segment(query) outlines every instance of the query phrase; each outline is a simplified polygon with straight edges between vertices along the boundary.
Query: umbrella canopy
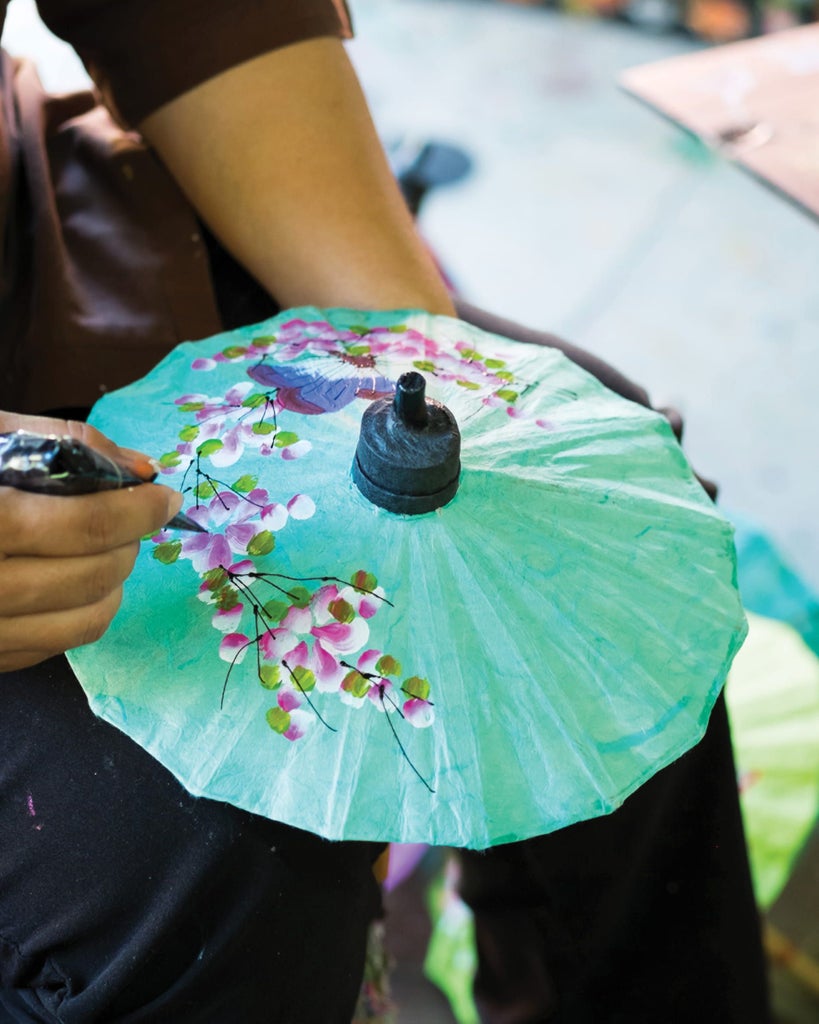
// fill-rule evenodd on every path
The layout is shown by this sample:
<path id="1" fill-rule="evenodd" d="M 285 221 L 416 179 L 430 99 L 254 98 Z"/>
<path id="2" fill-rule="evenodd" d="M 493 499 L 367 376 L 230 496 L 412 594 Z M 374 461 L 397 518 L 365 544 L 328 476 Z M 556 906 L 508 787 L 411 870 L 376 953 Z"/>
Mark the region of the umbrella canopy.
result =
<path id="1" fill-rule="evenodd" d="M 422 314 L 299 309 L 251 327 L 176 348 L 148 377 L 98 403 L 91 421 L 119 442 L 160 454 L 166 482 L 190 494 L 186 512 L 209 532 L 182 536 L 167 530 L 146 542 L 113 625 L 101 640 L 69 655 L 94 710 L 149 750 L 191 790 L 332 838 L 434 843 L 481 848 L 546 832 L 615 809 L 635 788 L 698 741 L 746 627 L 735 585 L 733 530 L 703 493 L 663 417 L 614 395 L 555 350 L 510 342 L 453 319 Z M 432 423 L 443 425 L 443 476 L 455 474 L 455 488 L 433 484 L 444 503 L 420 514 L 390 510 L 361 492 L 406 490 L 400 455 L 395 463 L 398 483 L 368 480 L 378 469 L 378 439 L 358 440 L 367 409 L 392 437 L 395 425 L 423 445 Z M 390 407 L 397 380 L 411 371 L 427 382 L 429 419 L 401 424 Z M 423 475 L 413 473 L 408 488 L 423 491 Z"/>

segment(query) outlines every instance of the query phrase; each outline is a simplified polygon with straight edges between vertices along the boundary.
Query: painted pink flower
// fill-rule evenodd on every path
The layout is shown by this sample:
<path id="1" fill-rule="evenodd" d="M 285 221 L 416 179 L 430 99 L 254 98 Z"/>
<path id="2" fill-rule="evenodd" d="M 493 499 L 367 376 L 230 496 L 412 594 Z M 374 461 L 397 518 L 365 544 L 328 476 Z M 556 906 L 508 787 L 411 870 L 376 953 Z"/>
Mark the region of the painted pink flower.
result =
<path id="1" fill-rule="evenodd" d="M 219 645 L 219 657 L 223 660 L 232 664 L 240 664 L 244 658 L 248 650 L 252 646 L 252 642 L 246 635 L 239 633 L 228 633 L 223 638 Z"/>
<path id="2" fill-rule="evenodd" d="M 429 701 L 415 698 L 410 698 L 403 703 L 402 710 L 404 717 L 409 723 L 418 728 L 424 728 L 430 726 L 434 720 L 434 709 Z"/>
<path id="3" fill-rule="evenodd" d="M 285 664 L 291 672 L 298 667 L 312 673 L 319 692 L 337 691 L 347 671 L 343 663 L 345 659 L 363 647 L 369 636 L 369 627 L 365 618 L 358 614 L 356 608 L 363 601 L 351 586 L 340 588 L 335 584 L 328 584 L 319 588 L 304 607 L 293 604 L 276 627 L 266 631 L 258 641 L 265 660 Z"/>

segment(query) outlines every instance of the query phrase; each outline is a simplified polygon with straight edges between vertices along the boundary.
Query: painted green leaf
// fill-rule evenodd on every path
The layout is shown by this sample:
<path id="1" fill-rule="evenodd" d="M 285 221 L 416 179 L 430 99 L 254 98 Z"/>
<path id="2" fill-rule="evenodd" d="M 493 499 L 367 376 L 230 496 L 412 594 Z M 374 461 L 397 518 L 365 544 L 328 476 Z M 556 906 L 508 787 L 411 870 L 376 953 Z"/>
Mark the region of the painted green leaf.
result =
<path id="1" fill-rule="evenodd" d="M 281 431 L 277 433 L 273 443 L 275 447 L 282 448 L 286 447 L 297 442 L 300 439 L 296 433 L 289 431 Z"/>
<path id="2" fill-rule="evenodd" d="M 308 589 L 302 586 L 293 586 L 287 593 L 292 605 L 298 608 L 305 608 L 309 605 L 312 595 Z"/>
<path id="3" fill-rule="evenodd" d="M 267 689 L 272 690 L 277 689 L 281 684 L 281 677 L 280 666 L 276 664 L 268 664 L 266 663 L 261 665 L 259 672 L 259 680 L 261 685 Z"/>
<path id="4" fill-rule="evenodd" d="M 269 435 L 275 432 L 276 428 L 275 423 L 268 421 L 262 421 L 253 424 L 251 429 L 254 434 L 261 436 Z"/>
<path id="5" fill-rule="evenodd" d="M 501 389 L 495 392 L 496 396 L 511 404 L 515 403 L 519 397 L 519 393 L 510 389 Z"/>
<path id="6" fill-rule="evenodd" d="M 401 687 L 402 691 L 411 698 L 426 700 L 429 698 L 430 688 L 428 681 L 420 677 L 414 676 L 405 680 Z"/>
<path id="7" fill-rule="evenodd" d="M 479 383 L 463 379 L 459 379 L 455 381 L 458 385 L 468 390 L 479 390 L 481 386 Z"/>
<path id="8" fill-rule="evenodd" d="M 328 603 L 328 610 L 334 619 L 341 623 L 349 623 L 354 620 L 356 614 L 354 608 L 347 601 L 342 598 L 338 598 Z"/>
<path id="9" fill-rule="evenodd" d="M 180 404 L 178 407 L 180 411 L 187 412 L 195 412 L 203 409 L 205 403 L 202 401 L 194 401 Z"/>
<path id="10" fill-rule="evenodd" d="M 216 484 L 212 481 L 208 480 L 201 480 L 194 490 L 195 496 L 199 499 L 206 499 L 211 497 L 216 494 L 218 489 Z"/>
<path id="11" fill-rule="evenodd" d="M 158 460 L 161 466 L 165 468 L 169 468 L 179 466 L 182 457 L 178 451 L 172 451 L 164 454 Z"/>
<path id="12" fill-rule="evenodd" d="M 244 346 L 232 345 L 234 346 L 229 346 L 222 350 L 222 354 L 228 359 L 239 358 L 247 353 L 247 348 Z"/>
<path id="13" fill-rule="evenodd" d="M 461 357 L 472 361 L 482 361 L 483 357 L 477 350 L 467 348 L 459 350 Z"/>
<path id="14" fill-rule="evenodd" d="M 254 536 L 247 545 L 247 553 L 252 556 L 261 556 L 269 554 L 275 548 L 275 536 L 268 530 L 264 530 Z"/>
<path id="15" fill-rule="evenodd" d="M 290 726 L 291 722 L 291 715 L 277 705 L 266 712 L 266 720 L 271 729 L 280 734 L 284 734 Z"/>
<path id="16" fill-rule="evenodd" d="M 357 345 L 352 345 L 347 348 L 348 353 L 353 356 L 360 356 L 369 354 L 371 350 L 370 346 L 366 344 L 361 344 Z"/>
<path id="17" fill-rule="evenodd" d="M 374 575 L 363 570 L 358 570 L 351 579 L 351 583 L 355 589 L 361 592 L 373 592 L 377 586 L 377 580 Z"/>
<path id="18" fill-rule="evenodd" d="M 361 336 L 366 336 L 369 332 L 369 328 L 365 325 L 354 325 L 349 327 L 350 331 L 357 334 Z"/>
<path id="19" fill-rule="evenodd" d="M 268 620 L 275 623 L 281 622 L 287 614 L 291 606 L 289 603 L 279 600 L 269 600 L 263 607 L 263 611 Z"/>
<path id="20" fill-rule="evenodd" d="M 413 366 L 420 371 L 427 372 L 434 372 L 436 369 L 436 364 L 428 360 L 417 360 L 413 362 Z"/>
<path id="21" fill-rule="evenodd" d="M 215 603 L 219 610 L 228 611 L 236 607 L 240 602 L 240 598 L 236 589 L 230 586 L 224 586 L 217 594 Z"/>
<path id="22" fill-rule="evenodd" d="M 267 347 L 276 342 L 276 335 L 271 336 L 260 336 L 253 338 L 251 344 L 256 347 Z"/>
<path id="23" fill-rule="evenodd" d="M 172 540 L 174 541 L 162 542 L 156 545 L 153 550 L 152 555 L 156 560 L 163 564 L 168 565 L 177 561 L 181 552 L 182 542 L 178 540 Z"/>
<path id="24" fill-rule="evenodd" d="M 343 679 L 341 685 L 342 690 L 349 693 L 358 698 L 364 698 L 370 690 L 371 684 L 361 673 L 356 670 L 351 670 Z"/>
<path id="25" fill-rule="evenodd" d="M 185 442 L 189 442 L 195 440 L 200 431 L 198 426 L 194 425 L 189 425 L 180 430 L 178 435 L 180 439 Z"/>
<path id="26" fill-rule="evenodd" d="M 400 674 L 401 670 L 401 665 L 393 656 L 386 654 L 380 657 L 376 664 L 376 672 L 382 676 L 392 676 Z"/>
<path id="27" fill-rule="evenodd" d="M 299 665 L 291 670 L 291 676 L 296 686 L 303 692 L 308 692 L 314 688 L 316 684 L 316 678 L 313 672 L 305 667 Z"/>
<path id="28" fill-rule="evenodd" d="M 257 486 L 258 478 L 253 475 L 247 474 L 242 476 L 232 484 L 233 490 L 243 493 L 247 493 L 251 491 Z"/>
<path id="29" fill-rule="evenodd" d="M 212 591 L 217 591 L 227 583 L 229 578 L 227 571 L 223 567 L 219 566 L 205 572 L 202 577 L 208 589 Z"/>
<path id="30" fill-rule="evenodd" d="M 499 369 L 506 365 L 505 361 L 500 359 L 492 358 L 487 358 L 485 361 L 485 365 L 488 369 L 492 369 L 494 370 Z"/>
<path id="31" fill-rule="evenodd" d="M 263 393 L 254 392 L 245 397 L 241 404 L 246 408 L 256 408 L 264 404 L 270 399 Z"/>
<path id="32" fill-rule="evenodd" d="M 498 371 L 495 375 L 502 380 L 510 382 L 514 381 L 514 376 L 511 372 L 507 371 Z"/>
<path id="33" fill-rule="evenodd" d="M 393 325 L 388 328 L 389 332 L 394 333 L 404 333 L 408 330 L 405 324 L 399 324 L 397 325 Z"/>
<path id="34" fill-rule="evenodd" d="M 197 454 L 203 457 L 207 457 L 221 450 L 224 446 L 222 441 L 217 438 L 212 438 L 201 443 L 197 448 Z"/>

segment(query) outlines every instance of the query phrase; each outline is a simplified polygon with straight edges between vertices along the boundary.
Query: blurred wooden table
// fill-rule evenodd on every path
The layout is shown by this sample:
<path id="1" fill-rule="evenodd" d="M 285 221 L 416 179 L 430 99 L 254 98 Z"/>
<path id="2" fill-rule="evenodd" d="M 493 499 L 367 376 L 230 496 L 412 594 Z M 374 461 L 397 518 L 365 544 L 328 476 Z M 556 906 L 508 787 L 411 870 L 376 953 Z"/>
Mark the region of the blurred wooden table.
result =
<path id="1" fill-rule="evenodd" d="M 819 220 L 819 23 L 740 42 L 728 44 L 633 68 L 622 74 L 620 84 L 629 92 L 716 149 Z"/>

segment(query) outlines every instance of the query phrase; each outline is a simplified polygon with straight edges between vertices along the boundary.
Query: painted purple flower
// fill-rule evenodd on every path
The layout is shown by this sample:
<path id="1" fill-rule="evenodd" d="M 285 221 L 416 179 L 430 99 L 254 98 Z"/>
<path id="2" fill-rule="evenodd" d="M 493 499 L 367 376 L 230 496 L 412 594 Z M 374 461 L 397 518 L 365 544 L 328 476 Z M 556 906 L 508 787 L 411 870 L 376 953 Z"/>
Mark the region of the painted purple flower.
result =
<path id="1" fill-rule="evenodd" d="M 228 567 L 233 561 L 235 555 L 246 555 L 252 551 L 252 543 L 265 531 L 272 533 L 284 528 L 289 518 L 308 519 L 315 513 L 315 505 L 309 496 L 301 494 L 294 495 L 285 505 L 269 501 L 267 490 L 255 489 L 244 495 L 229 491 L 220 491 L 206 504 L 199 504 L 186 510 L 189 516 L 208 532 L 188 534 L 181 542 L 180 557 L 190 559 L 196 572 L 202 574 L 219 567 Z"/>
<path id="2" fill-rule="evenodd" d="M 229 566 L 234 560 L 234 554 L 246 555 L 249 544 L 260 531 L 258 519 L 261 510 L 267 502 L 267 491 L 256 490 L 249 493 L 246 497 L 230 491 L 220 491 L 206 504 L 200 504 L 189 509 L 187 514 L 208 532 L 188 534 L 182 541 L 180 557 L 190 559 L 196 572 L 201 574 L 216 568 Z"/>

